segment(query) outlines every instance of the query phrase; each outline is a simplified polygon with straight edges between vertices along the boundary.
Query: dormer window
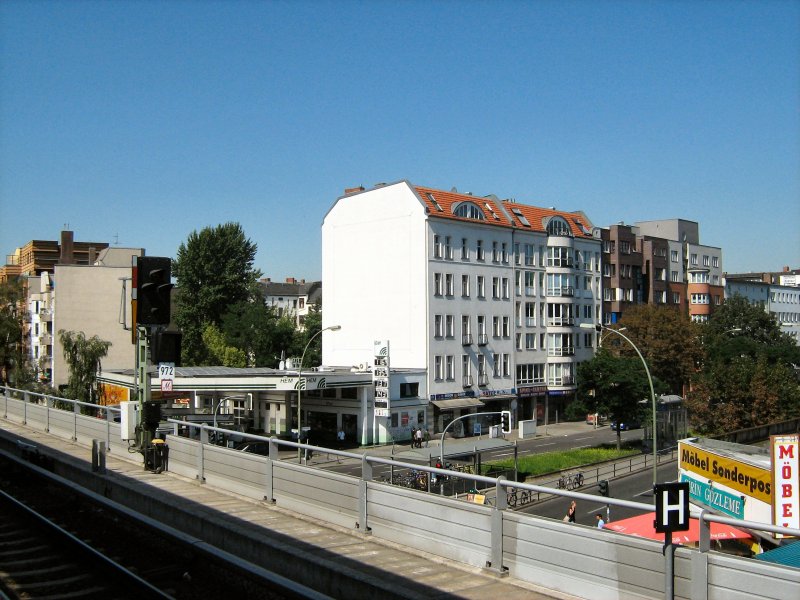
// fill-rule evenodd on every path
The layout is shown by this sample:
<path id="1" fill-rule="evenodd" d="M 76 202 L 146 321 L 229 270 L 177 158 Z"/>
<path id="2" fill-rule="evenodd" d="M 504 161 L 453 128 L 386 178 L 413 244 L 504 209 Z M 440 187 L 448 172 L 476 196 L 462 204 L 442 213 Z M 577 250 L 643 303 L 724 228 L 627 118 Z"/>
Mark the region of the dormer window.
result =
<path id="1" fill-rule="evenodd" d="M 566 220 L 558 216 L 554 216 L 547 221 L 546 228 L 548 235 L 564 237 L 572 237 L 572 232 L 570 227 Z"/>
<path id="2" fill-rule="evenodd" d="M 475 204 L 471 202 L 463 202 L 455 206 L 453 211 L 455 216 L 475 220 L 485 220 L 485 216 L 482 210 Z"/>
<path id="3" fill-rule="evenodd" d="M 429 200 L 435 207 L 439 212 L 444 212 L 442 207 L 441 206 L 435 198 L 432 193 L 426 191 L 426 195 Z"/>

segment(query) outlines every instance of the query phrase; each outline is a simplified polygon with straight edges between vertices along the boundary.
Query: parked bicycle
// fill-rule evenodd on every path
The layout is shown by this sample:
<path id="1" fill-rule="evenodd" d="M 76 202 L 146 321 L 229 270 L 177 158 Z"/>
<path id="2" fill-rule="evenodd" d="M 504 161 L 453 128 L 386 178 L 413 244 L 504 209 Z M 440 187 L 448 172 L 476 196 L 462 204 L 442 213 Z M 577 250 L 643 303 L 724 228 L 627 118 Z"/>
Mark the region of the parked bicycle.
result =
<path id="1" fill-rule="evenodd" d="M 576 472 L 578 473 L 562 474 L 557 483 L 557 489 L 563 489 L 572 490 L 583 486 L 584 480 L 584 476 L 582 472 Z"/>
<path id="2" fill-rule="evenodd" d="M 509 507 L 516 507 L 518 503 L 522 506 L 530 502 L 530 493 L 526 490 L 519 490 L 516 488 L 512 488 L 507 491 L 507 503 Z"/>

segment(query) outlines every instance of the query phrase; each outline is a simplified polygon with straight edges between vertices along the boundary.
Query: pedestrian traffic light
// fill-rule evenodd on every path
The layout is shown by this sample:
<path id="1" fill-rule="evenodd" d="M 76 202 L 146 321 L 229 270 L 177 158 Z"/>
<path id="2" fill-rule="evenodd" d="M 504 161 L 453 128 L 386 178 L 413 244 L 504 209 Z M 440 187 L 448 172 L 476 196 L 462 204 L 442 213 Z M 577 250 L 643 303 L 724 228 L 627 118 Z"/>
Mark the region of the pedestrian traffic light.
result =
<path id="1" fill-rule="evenodd" d="M 599 493 L 603 496 L 608 497 L 609 495 L 609 484 L 608 480 L 599 480 L 598 483 Z"/>
<path id="2" fill-rule="evenodd" d="M 504 434 L 510 433 L 511 429 L 511 411 L 501 411 L 501 429 Z"/>
<path id="3" fill-rule="evenodd" d="M 134 283 L 136 291 L 136 325 L 167 325 L 170 320 L 170 299 L 172 286 L 171 279 L 171 258 L 158 257 L 138 256 L 134 276 Z"/>

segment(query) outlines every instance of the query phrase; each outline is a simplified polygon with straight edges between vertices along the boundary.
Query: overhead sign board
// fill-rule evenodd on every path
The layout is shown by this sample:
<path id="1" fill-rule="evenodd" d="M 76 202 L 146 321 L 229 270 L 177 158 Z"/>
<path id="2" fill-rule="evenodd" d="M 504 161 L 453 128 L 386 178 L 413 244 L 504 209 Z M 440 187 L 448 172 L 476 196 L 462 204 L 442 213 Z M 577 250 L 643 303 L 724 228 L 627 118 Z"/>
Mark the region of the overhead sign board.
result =
<path id="1" fill-rule="evenodd" d="M 800 435 L 772 435 L 770 439 L 772 455 L 772 473 L 774 486 L 773 503 L 773 523 L 778 526 L 794 528 L 800 528 Z"/>

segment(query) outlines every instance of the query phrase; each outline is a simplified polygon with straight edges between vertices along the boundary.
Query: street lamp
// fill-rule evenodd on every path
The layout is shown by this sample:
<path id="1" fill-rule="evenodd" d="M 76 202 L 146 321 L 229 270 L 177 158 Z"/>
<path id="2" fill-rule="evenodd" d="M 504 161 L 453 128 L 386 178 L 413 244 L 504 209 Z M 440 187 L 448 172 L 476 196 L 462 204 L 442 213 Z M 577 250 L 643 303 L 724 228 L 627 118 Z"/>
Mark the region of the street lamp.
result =
<path id="1" fill-rule="evenodd" d="M 297 399 L 297 418 L 298 442 L 301 441 L 302 428 L 301 415 L 301 395 L 302 383 L 301 385 L 302 370 L 305 354 L 312 341 L 324 331 L 337 331 L 341 329 L 341 325 L 335 325 L 326 327 L 315 333 L 308 341 L 303 351 L 298 368 Z M 298 462 L 300 462 L 302 458 L 302 450 L 298 446 Z"/>
<path id="2" fill-rule="evenodd" d="M 246 399 L 248 395 L 232 395 L 221 398 L 218 402 L 213 414 L 213 426 L 216 430 L 217 426 L 217 415 L 222 403 L 230 399 Z M 216 439 L 217 432 L 215 430 L 214 434 Z"/>
<path id="3" fill-rule="evenodd" d="M 581 323 L 579 327 L 585 329 L 593 329 L 599 333 L 603 330 L 609 331 L 615 333 L 627 341 L 634 349 L 641 360 L 647 376 L 650 389 L 652 403 L 653 417 L 652 416 L 653 424 L 653 484 L 657 484 L 657 433 L 656 429 L 657 425 L 657 408 L 652 378 L 647 364 L 643 356 L 635 344 L 625 335 L 620 330 L 612 328 L 599 324 Z"/>

